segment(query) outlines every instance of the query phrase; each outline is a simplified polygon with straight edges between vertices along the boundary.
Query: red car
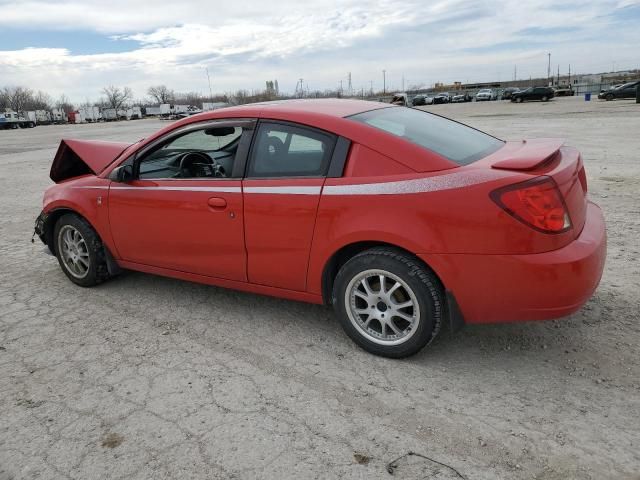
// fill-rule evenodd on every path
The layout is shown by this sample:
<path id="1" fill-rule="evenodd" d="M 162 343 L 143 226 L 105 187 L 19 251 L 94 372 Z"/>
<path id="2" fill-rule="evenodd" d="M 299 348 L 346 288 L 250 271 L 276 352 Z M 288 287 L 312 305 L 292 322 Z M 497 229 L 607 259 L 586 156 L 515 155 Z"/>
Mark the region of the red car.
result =
<path id="1" fill-rule="evenodd" d="M 246 291 L 333 306 L 348 336 L 371 353 L 392 357 L 405 357 L 418 351 L 434 338 L 446 321 L 454 328 L 462 324 L 552 319 L 575 312 L 589 299 L 599 283 L 606 257 L 606 235 L 602 211 L 587 199 L 587 182 L 580 153 L 554 138 L 507 142 L 440 116 L 409 108 L 352 100 L 300 100 L 232 107 L 184 119 L 133 145 L 81 140 L 62 140 L 49 174 L 55 183 L 44 195 L 44 208 L 36 223 L 36 233 L 57 257 L 62 269 L 72 282 L 85 287 L 96 285 L 125 268 Z"/>

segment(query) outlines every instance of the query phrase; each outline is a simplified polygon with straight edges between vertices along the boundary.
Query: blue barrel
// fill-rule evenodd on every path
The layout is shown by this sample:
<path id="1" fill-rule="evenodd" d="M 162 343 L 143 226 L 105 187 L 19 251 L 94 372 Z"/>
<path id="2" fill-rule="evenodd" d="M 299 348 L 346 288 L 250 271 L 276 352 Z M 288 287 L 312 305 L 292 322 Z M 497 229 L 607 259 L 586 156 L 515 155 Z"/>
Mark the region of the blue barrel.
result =
<path id="1" fill-rule="evenodd" d="M 591 93 L 589 92 L 590 93 L 585 93 L 584 98 L 585 96 L 585 101 L 590 101 L 591 99 Z"/>

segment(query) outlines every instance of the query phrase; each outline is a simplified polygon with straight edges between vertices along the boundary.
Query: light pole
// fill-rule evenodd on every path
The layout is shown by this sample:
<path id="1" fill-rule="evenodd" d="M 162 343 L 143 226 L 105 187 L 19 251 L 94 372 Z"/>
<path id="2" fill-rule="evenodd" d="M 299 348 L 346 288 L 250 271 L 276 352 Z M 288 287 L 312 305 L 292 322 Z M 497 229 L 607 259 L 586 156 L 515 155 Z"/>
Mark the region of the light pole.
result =
<path id="1" fill-rule="evenodd" d="M 386 70 L 383 69 L 382 71 L 383 73 L 383 94 L 386 94 Z"/>

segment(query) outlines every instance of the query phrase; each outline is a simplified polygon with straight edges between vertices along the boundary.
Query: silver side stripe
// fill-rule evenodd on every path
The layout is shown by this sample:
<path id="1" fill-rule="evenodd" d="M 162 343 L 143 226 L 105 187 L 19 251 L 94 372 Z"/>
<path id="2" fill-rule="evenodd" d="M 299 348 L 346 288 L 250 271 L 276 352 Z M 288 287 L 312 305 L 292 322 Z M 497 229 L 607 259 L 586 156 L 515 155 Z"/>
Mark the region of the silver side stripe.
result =
<path id="1" fill-rule="evenodd" d="M 244 193 L 269 194 L 281 194 L 304 195 L 316 195 L 320 194 L 322 187 L 320 186 L 267 186 L 263 187 L 244 187 Z"/>
<path id="2" fill-rule="evenodd" d="M 103 189 L 105 190 L 109 188 L 109 186 L 75 186 L 71 188 L 78 189 Z"/>
<path id="3" fill-rule="evenodd" d="M 365 184 L 325 186 L 323 190 L 323 195 L 390 195 L 419 193 L 437 191 L 460 188 L 482 183 L 501 178 L 504 174 L 489 170 L 487 171 L 460 172 L 419 179 L 391 182 Z"/>
<path id="4" fill-rule="evenodd" d="M 322 186 L 252 186 L 244 188 L 244 193 L 254 194 L 320 195 L 321 191 L 323 195 L 392 195 L 420 193 L 462 188 L 502 178 L 504 173 L 492 170 L 484 171 L 465 171 L 418 179 L 390 182 L 325 186 L 323 190 Z M 196 192 L 229 193 L 242 193 L 242 187 L 166 186 L 110 186 L 115 190 L 181 191 Z M 87 189 L 108 189 L 108 186 L 77 186 L 72 188 Z"/>
<path id="5" fill-rule="evenodd" d="M 241 193 L 241 187 L 198 187 L 176 186 L 147 186 L 149 187 L 141 186 L 112 186 L 111 189 L 116 190 L 139 190 L 162 191 L 178 191 L 201 192 L 228 193 Z"/>

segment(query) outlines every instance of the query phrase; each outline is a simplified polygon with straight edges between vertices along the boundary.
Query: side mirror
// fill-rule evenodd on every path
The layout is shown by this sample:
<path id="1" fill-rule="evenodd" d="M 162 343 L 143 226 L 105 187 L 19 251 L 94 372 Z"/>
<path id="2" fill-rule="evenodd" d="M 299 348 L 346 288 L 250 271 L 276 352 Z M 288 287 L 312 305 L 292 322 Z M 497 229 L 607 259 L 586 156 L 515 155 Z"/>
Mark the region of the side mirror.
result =
<path id="1" fill-rule="evenodd" d="M 109 177 L 113 181 L 120 183 L 125 183 L 129 182 L 133 180 L 133 167 L 130 165 L 122 165 L 113 170 Z"/>

